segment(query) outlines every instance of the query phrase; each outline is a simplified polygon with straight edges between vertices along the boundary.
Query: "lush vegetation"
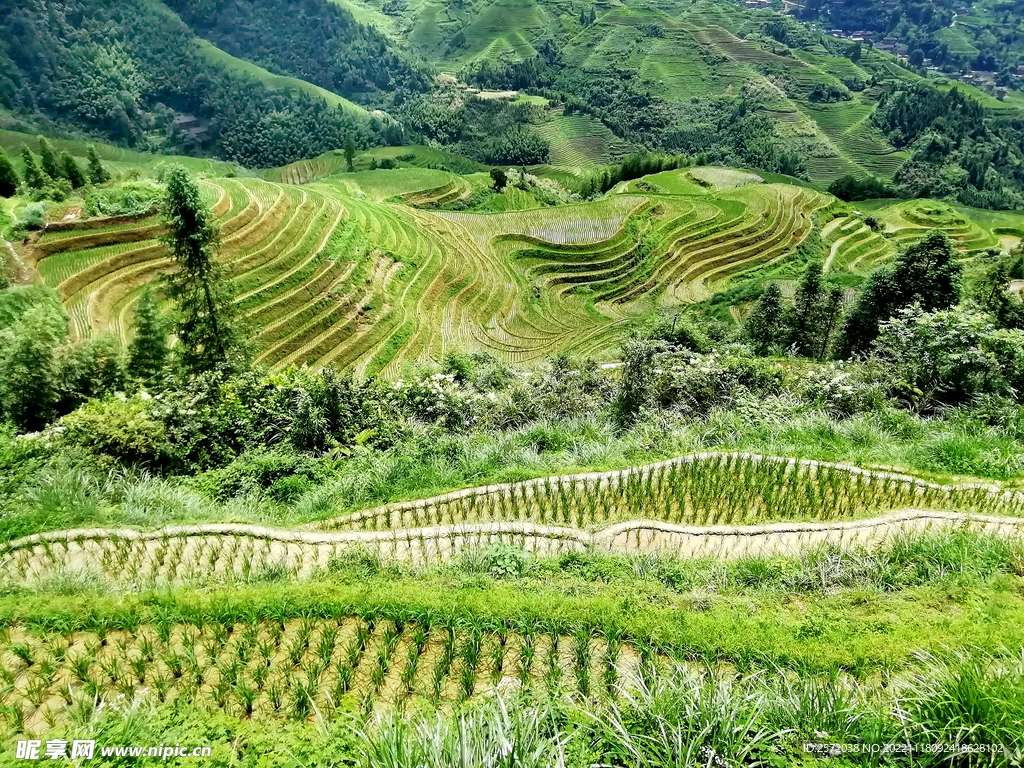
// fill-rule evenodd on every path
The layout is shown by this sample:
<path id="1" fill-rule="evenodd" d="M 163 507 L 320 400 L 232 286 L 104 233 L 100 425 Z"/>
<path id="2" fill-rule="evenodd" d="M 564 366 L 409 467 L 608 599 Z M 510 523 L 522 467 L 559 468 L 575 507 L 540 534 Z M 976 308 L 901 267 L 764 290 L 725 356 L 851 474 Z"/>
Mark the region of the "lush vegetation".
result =
<path id="1" fill-rule="evenodd" d="M 67 7 L 41 1 L 0 9 L 0 25 L 10 33 L 11 44 L 1 56 L 0 104 L 33 119 L 42 119 L 47 127 L 89 131 L 131 147 L 213 154 L 252 167 L 274 166 L 317 155 L 351 141 L 366 145 L 372 134 L 367 118 L 301 92 L 275 90 L 208 60 L 189 28 L 165 8 L 149 3 L 112 4 L 88 0 Z M 179 129 L 174 118 L 183 115 L 195 118 L 202 132 L 190 133 Z"/>
<path id="2" fill-rule="evenodd" d="M 925 80 L 875 49 L 824 36 L 788 16 L 715 0 L 645 6 L 461 2 L 109 2 L 39 0 L 0 8 L 1 103 L 0 224 L 0 763 L 16 764 L 18 739 L 212 745 L 215 766 L 613 766 L 1016 765 L 1024 747 L 1024 457 L 1024 226 L 1020 198 L 1017 102 Z M 937 36 L 924 4 L 886 4 Z"/>

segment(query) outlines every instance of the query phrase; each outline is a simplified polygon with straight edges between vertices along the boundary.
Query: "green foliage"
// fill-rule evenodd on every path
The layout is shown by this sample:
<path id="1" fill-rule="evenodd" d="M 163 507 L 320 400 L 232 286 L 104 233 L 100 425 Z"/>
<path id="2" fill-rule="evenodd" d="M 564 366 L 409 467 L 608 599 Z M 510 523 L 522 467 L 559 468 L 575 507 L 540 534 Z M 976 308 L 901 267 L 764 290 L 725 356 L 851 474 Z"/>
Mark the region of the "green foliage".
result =
<path id="1" fill-rule="evenodd" d="M 23 431 L 40 430 L 55 417 L 61 396 L 60 369 L 56 353 L 58 347 L 66 337 L 67 317 L 59 306 L 49 302 L 40 302 L 28 308 L 20 318 L 0 332 L 0 414 Z"/>
<path id="2" fill-rule="evenodd" d="M 0 197 L 9 198 L 15 195 L 20 184 L 21 180 L 13 164 L 7 154 L 0 147 Z"/>
<path id="3" fill-rule="evenodd" d="M 19 232 L 38 231 L 46 225 L 47 208 L 46 204 L 42 202 L 36 202 L 27 206 L 19 212 L 17 221 L 15 222 L 14 231 Z"/>
<path id="4" fill-rule="evenodd" d="M 499 192 L 503 190 L 507 183 L 507 175 L 505 171 L 499 168 L 495 168 L 490 170 L 490 174 L 494 189 Z"/>
<path id="5" fill-rule="evenodd" d="M 156 212 L 166 192 L 164 185 L 152 181 L 125 182 L 112 188 L 96 189 L 90 190 L 85 199 L 84 214 L 87 216 L 124 217 L 136 217 Z"/>
<path id="6" fill-rule="evenodd" d="M 493 544 L 480 551 L 464 554 L 460 563 L 459 568 L 473 574 L 485 574 L 495 579 L 518 579 L 524 577 L 529 571 L 535 559 L 528 553 L 521 549 L 507 544 Z"/>
<path id="7" fill-rule="evenodd" d="M 781 287 L 776 283 L 769 283 L 744 324 L 744 332 L 757 354 L 768 355 L 778 350 L 785 343 L 784 303 Z"/>
<path id="8" fill-rule="evenodd" d="M 156 293 L 151 287 L 147 287 L 136 305 L 134 319 L 134 334 L 128 348 L 127 370 L 130 375 L 143 382 L 154 382 L 163 370 L 168 358 L 167 323 L 161 314 Z"/>
<path id="9" fill-rule="evenodd" d="M 73 189 L 79 189 L 85 186 L 88 182 L 84 173 L 76 161 L 67 151 L 63 151 L 60 156 L 60 162 L 63 175 L 70 183 Z"/>
<path id="10" fill-rule="evenodd" d="M 110 180 L 110 174 L 103 165 L 93 145 L 88 145 L 87 149 L 88 171 L 89 181 L 94 185 L 100 185 L 105 183 Z"/>
<path id="11" fill-rule="evenodd" d="M 1024 305 L 1019 294 L 1010 290 L 1010 282 L 1021 261 L 1020 255 L 1013 255 L 999 258 L 987 267 L 982 277 L 972 288 L 971 297 L 979 304 L 981 308 L 992 316 L 998 327 L 1009 329 L 1024 329 Z"/>
<path id="12" fill-rule="evenodd" d="M 344 145 L 345 137 L 352 136 L 364 147 L 370 140 L 369 118 L 352 110 L 332 107 L 323 99 L 296 88 L 273 89 L 246 71 L 238 74 L 230 65 L 213 56 L 197 41 L 196 33 L 166 7 L 140 0 L 114 5 L 98 0 L 85 0 L 73 9 L 32 5 L 0 10 L 3 28 L 17 28 L 5 69 L 22 84 L 3 101 L 6 107 L 20 109 L 45 124 L 49 122 L 103 136 L 120 145 L 222 157 L 253 167 L 270 167 L 317 155 Z M 334 53 L 340 55 L 348 42 L 359 48 L 358 68 L 373 60 L 372 76 L 388 82 L 399 70 L 383 71 L 388 46 L 378 34 L 353 23 L 349 14 L 326 2 L 316 16 L 321 19 L 320 32 L 330 38 Z M 276 52 L 275 62 L 267 61 L 263 50 L 246 52 L 279 72 L 293 66 L 297 43 L 324 44 L 322 37 L 314 43 L 305 24 L 288 11 L 275 7 L 283 16 L 265 27 L 258 39 Z M 351 67 L 353 59 L 332 66 L 320 58 L 316 76 L 301 66 L 300 76 L 324 81 L 328 90 L 358 90 L 364 82 Z M 173 126 L 174 113 L 194 115 L 207 130 L 199 133 L 182 132 Z M 90 180 L 95 184 L 106 180 L 90 157 Z M 291 19 L 290 33 L 302 28 L 302 36 L 290 40 L 280 19 Z M 415 80 L 416 74 L 392 55 L 390 61 Z M 190 15 L 201 16 L 206 9 L 180 4 Z M 256 9 L 260 23 L 267 25 L 266 7 Z M 235 19 L 241 26 L 228 25 L 227 29 L 247 28 L 251 20 Z M 377 126 L 383 136 L 393 132 L 390 124 Z M 228 22 L 227 12 L 211 15 Z M 242 45 L 257 47 L 251 40 L 241 39 Z M 48 51 L 44 62 L 38 51 Z"/>
<path id="13" fill-rule="evenodd" d="M 1003 394 L 1017 390 L 1021 382 L 1020 367 L 1024 361 L 1024 333 L 1017 331 L 996 330 L 987 315 L 957 308 L 927 313 L 915 305 L 900 310 L 897 317 L 882 324 L 879 336 L 875 342 L 875 354 L 893 365 L 899 377 L 920 393 L 916 407 L 927 408 L 938 402 L 949 404 L 961 403 L 979 394 L 990 393 Z"/>
<path id="14" fill-rule="evenodd" d="M 843 357 L 865 352 L 878 335 L 880 325 L 902 309 L 918 301 L 925 311 L 944 310 L 954 305 L 960 300 L 962 268 L 952 241 L 941 231 L 933 231 L 920 241 L 902 251 L 893 264 L 883 266 L 871 274 L 844 322 L 837 351 Z"/>
<path id="15" fill-rule="evenodd" d="M 643 339 L 631 339 L 623 344 L 622 352 L 623 362 L 619 387 L 613 406 L 614 419 L 620 428 L 626 428 L 635 423 L 643 410 L 651 404 L 653 399 L 653 386 L 655 375 L 655 356 L 659 350 L 655 342 Z"/>
<path id="16" fill-rule="evenodd" d="M 39 142 L 40 149 L 41 167 L 42 172 L 52 180 L 55 181 L 66 177 L 63 168 L 60 164 L 52 145 L 46 137 L 40 137 Z"/>
<path id="17" fill-rule="evenodd" d="M 21 152 L 21 157 L 25 168 L 24 177 L 26 185 L 32 190 L 41 190 L 46 184 L 46 180 L 36 161 L 35 157 L 27 146 L 23 146 Z"/>
<path id="18" fill-rule="evenodd" d="M 500 165 L 512 165 L 523 166 L 547 163 L 550 156 L 550 147 L 548 142 L 540 136 L 523 128 L 514 128 L 492 139 L 483 151 L 485 162 Z"/>
<path id="19" fill-rule="evenodd" d="M 111 463 L 150 468 L 159 468 L 165 464 L 168 449 L 164 427 L 161 423 L 153 419 L 145 402 L 137 398 L 127 399 L 110 398 L 102 400 L 92 400 L 77 410 L 63 418 L 62 423 L 65 430 L 64 438 L 69 445 L 85 449 Z"/>
<path id="20" fill-rule="evenodd" d="M 223 269 L 214 261 L 218 245 L 218 232 L 213 215 L 202 202 L 198 186 L 185 168 L 175 167 L 168 173 L 164 212 L 168 232 L 163 241 L 177 263 L 179 269 L 165 277 L 167 297 L 177 304 L 175 331 L 181 348 L 180 361 L 187 372 L 198 373 L 239 365 L 242 351 L 242 336 L 234 322 L 231 296 L 227 293 Z"/>
<path id="21" fill-rule="evenodd" d="M 965 204 L 978 207 L 1001 208 L 1019 207 L 1023 201 L 1012 168 L 1024 158 L 1024 152 L 1015 142 L 1015 129 L 956 88 L 945 94 L 929 85 L 920 84 L 913 87 L 890 87 L 883 96 L 873 119 L 895 146 L 913 149 L 912 160 L 900 168 L 894 179 L 903 194 L 910 197 L 952 197 Z"/>
<path id="22" fill-rule="evenodd" d="M 829 193 L 845 201 L 857 201 L 880 198 L 895 197 L 895 190 L 877 177 L 870 176 L 861 178 L 850 175 L 845 175 L 832 182 L 828 188 Z"/>
<path id="23" fill-rule="evenodd" d="M 789 346 L 799 355 L 823 360 L 829 348 L 833 332 L 839 325 L 842 312 L 843 288 L 824 285 L 822 265 L 818 260 L 812 260 L 805 269 L 796 289 L 793 306 L 786 318 L 789 335 Z"/>

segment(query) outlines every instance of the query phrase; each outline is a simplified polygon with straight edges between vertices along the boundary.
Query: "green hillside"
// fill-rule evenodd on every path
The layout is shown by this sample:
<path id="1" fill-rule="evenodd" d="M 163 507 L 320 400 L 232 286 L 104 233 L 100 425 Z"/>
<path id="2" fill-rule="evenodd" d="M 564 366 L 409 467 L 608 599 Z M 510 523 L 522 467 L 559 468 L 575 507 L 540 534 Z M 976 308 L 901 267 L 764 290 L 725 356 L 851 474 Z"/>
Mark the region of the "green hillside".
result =
<path id="1" fill-rule="evenodd" d="M 865 226 L 861 209 L 813 190 L 783 183 L 766 183 L 755 174 L 707 166 L 666 171 L 620 184 L 612 193 L 587 202 L 542 203 L 545 180 L 496 192 L 488 175 L 438 169 L 457 160 L 431 149 L 360 154 L 353 173 L 340 153 L 266 172 L 264 178 L 224 177 L 216 164 L 191 162 L 204 176 L 202 191 L 221 221 L 221 259 L 230 276 L 236 308 L 251 326 L 256 361 L 275 369 L 304 364 L 399 377 L 411 362 L 439 361 L 452 351 L 486 352 L 511 363 L 537 364 L 556 352 L 614 361 L 622 334 L 657 309 L 699 303 L 732 286 L 756 292 L 768 281 L 795 280 L 806 257 L 799 249 L 813 240 L 831 280 L 850 287 L 934 227 L 952 236 L 968 266 L 990 249 L 1011 249 L 1024 222 L 1019 214 L 988 214 L 920 200 L 868 207 L 884 228 L 876 232 Z M 83 221 L 73 231 L 35 234 L 18 249 L 46 284 L 57 289 L 71 318 L 73 336 L 85 340 L 111 331 L 123 343 L 131 338 L 131 315 L 142 289 L 171 264 L 155 240 L 153 218 L 109 228 Z M 151 172 L 159 159 L 105 150 L 112 170 Z M 6 133 L 4 145 L 17 150 L 28 138 Z M 370 170 L 387 161 L 396 168 Z M 56 218 L 69 206 L 52 208 Z M 744 312 L 741 298 L 732 315 Z"/>

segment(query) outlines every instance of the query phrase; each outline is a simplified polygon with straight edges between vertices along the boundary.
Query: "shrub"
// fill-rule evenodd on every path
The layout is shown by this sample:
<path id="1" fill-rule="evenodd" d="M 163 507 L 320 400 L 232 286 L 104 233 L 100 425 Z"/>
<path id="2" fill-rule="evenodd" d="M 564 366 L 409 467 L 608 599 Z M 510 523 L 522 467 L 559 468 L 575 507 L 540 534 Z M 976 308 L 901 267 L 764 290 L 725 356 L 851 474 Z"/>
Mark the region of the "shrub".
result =
<path id="1" fill-rule="evenodd" d="M 166 464 L 168 449 L 165 432 L 162 424 L 152 418 L 146 402 L 137 396 L 126 401 L 114 396 L 103 400 L 93 400 L 63 418 L 64 440 L 72 445 L 78 446 L 106 459 L 130 465 L 159 468 Z"/>

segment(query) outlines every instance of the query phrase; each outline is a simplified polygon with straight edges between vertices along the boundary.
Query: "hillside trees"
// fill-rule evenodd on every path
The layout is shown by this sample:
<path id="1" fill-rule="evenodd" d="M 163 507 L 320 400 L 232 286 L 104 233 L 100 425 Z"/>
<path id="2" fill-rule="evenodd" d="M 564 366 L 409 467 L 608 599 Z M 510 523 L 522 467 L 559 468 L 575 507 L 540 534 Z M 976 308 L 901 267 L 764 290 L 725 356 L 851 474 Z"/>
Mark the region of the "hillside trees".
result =
<path id="1" fill-rule="evenodd" d="M 13 164 L 7 154 L 0 147 L 0 197 L 10 198 L 15 195 L 21 182 L 17 172 Z"/>
<path id="2" fill-rule="evenodd" d="M 22 147 L 21 154 L 21 158 L 25 168 L 24 177 L 26 185 L 32 190 L 41 190 L 46 184 L 46 180 L 38 165 L 34 155 L 28 147 Z"/>
<path id="3" fill-rule="evenodd" d="M 842 312 L 842 289 L 837 286 L 829 286 L 824 283 L 822 263 L 814 259 L 807 267 L 797 286 L 792 307 L 784 319 L 789 336 L 789 346 L 802 356 L 823 359 L 828 351 L 832 333 Z"/>
<path id="4" fill-rule="evenodd" d="M 784 310 L 782 290 L 777 283 L 770 283 L 762 294 L 744 325 L 744 333 L 758 355 L 769 355 L 784 343 L 785 329 L 783 324 Z"/>
<path id="5" fill-rule="evenodd" d="M 845 320 L 838 344 L 838 354 L 844 357 L 867 352 L 879 333 L 880 325 L 896 314 L 901 309 L 917 302 L 925 312 L 948 309 L 960 301 L 962 265 L 958 262 L 955 248 L 951 240 L 941 231 L 933 231 L 919 242 L 903 250 L 892 263 L 879 268 L 870 275 Z"/>
<path id="6" fill-rule="evenodd" d="M 357 23 L 347 9 L 326 0 L 255 0 L 243 4 L 226 0 L 209 0 L 199 3 L 182 0 L 169 0 L 168 4 L 202 35 L 234 55 L 254 61 L 276 73 L 299 77 L 339 94 L 356 97 L 368 93 L 399 88 L 415 91 L 425 90 L 429 84 L 426 75 L 397 55 L 383 35 L 374 28 Z"/>
<path id="7" fill-rule="evenodd" d="M 64 173 L 53 148 L 48 139 L 44 137 L 40 137 L 39 143 L 40 147 L 41 168 L 44 174 L 53 180 L 64 178 Z"/>
<path id="8" fill-rule="evenodd" d="M 39 112 L 57 123 L 103 135 L 118 143 L 150 150 L 150 135 L 162 133 L 167 140 L 157 142 L 183 152 L 210 154 L 253 167 L 285 164 L 343 146 L 348 136 L 364 147 L 372 140 L 368 118 L 330 107 L 324 100 L 303 93 L 270 89 L 246 75 L 237 75 L 221 64 L 210 61 L 199 47 L 191 30 L 159 4 L 133 0 L 115 4 L 99 0 L 79 0 L 69 5 L 35 0 L 14 6 L 0 4 L 0 27 L 11 33 L 7 38 L 14 75 L 22 85 L 11 105 L 27 113 Z M 192 135 L 173 130 L 168 110 L 194 115 L 208 126 L 205 133 Z M 90 178 L 97 184 L 106 180 L 90 157 Z"/>
<path id="9" fill-rule="evenodd" d="M 218 244 L 218 232 L 213 214 L 202 202 L 198 185 L 188 172 L 179 166 L 168 173 L 164 213 L 168 233 L 162 240 L 177 263 L 177 270 L 164 277 L 168 295 L 178 306 L 175 329 L 181 348 L 180 360 L 186 371 L 197 373 L 238 366 L 242 353 L 242 338 L 232 315 L 232 297 L 227 290 L 223 270 L 214 261 Z"/>
<path id="10" fill-rule="evenodd" d="M 88 182 L 87 178 L 78 164 L 68 151 L 61 152 L 60 162 L 64 177 L 71 183 L 73 189 L 78 189 L 84 187 Z"/>
<path id="11" fill-rule="evenodd" d="M 92 184 L 97 185 L 103 184 L 110 180 L 110 174 L 103 165 L 96 151 L 95 146 L 89 145 L 87 148 L 88 172 L 89 179 Z"/>
<path id="12" fill-rule="evenodd" d="M 896 172 L 894 179 L 903 195 L 913 197 L 952 197 L 967 205 L 992 208 L 1012 208 L 1024 205 L 1021 189 L 1024 184 L 1024 150 L 1019 141 L 1019 121 L 995 115 L 957 89 L 944 93 L 926 83 L 913 86 L 892 86 L 884 93 L 872 120 L 885 132 L 894 146 L 911 150 L 913 157 Z"/>
<path id="13" fill-rule="evenodd" d="M 146 287 L 136 306 L 134 320 L 134 334 L 128 346 L 127 371 L 132 376 L 146 383 L 154 382 L 163 369 L 168 358 L 167 325 L 160 312 L 156 294 L 152 287 Z"/>

